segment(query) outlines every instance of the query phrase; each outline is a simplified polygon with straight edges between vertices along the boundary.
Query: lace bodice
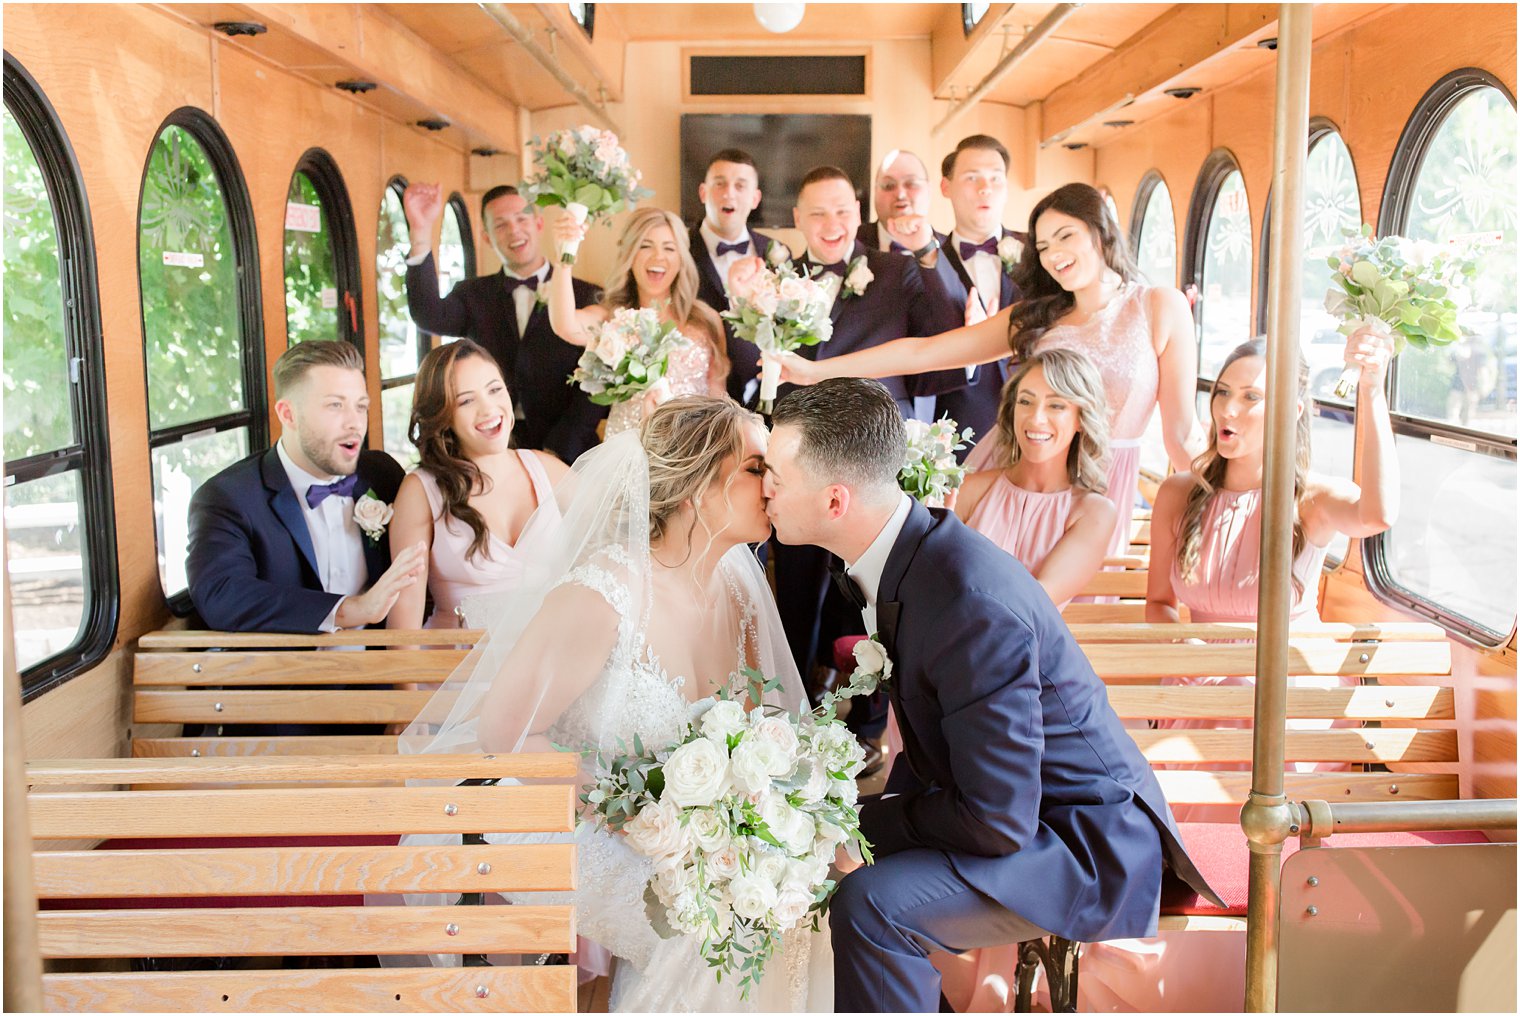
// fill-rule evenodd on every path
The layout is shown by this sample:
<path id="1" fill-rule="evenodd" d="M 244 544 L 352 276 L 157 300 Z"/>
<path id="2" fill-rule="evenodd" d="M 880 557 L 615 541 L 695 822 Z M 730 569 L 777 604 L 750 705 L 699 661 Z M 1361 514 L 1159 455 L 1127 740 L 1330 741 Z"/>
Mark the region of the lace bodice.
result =
<path id="1" fill-rule="evenodd" d="M 1138 439 L 1143 433 L 1156 405 L 1159 383 L 1159 364 L 1152 335 L 1148 304 L 1149 288 L 1132 282 L 1126 284 L 1106 306 L 1081 325 L 1057 324 L 1046 331 L 1037 342 L 1036 351 L 1053 348 L 1065 348 L 1084 354 L 1094 362 L 1101 376 L 1108 404 L 1111 438 L 1118 440 Z"/>
<path id="2" fill-rule="evenodd" d="M 666 379 L 672 396 L 708 394 L 708 379 L 712 361 L 711 353 L 704 343 L 692 341 L 688 338 L 685 344 L 676 348 L 670 355 Z M 643 399 L 639 397 L 614 405 L 610 410 L 605 431 L 605 438 L 610 438 L 623 431 L 637 429 L 642 422 Z"/>

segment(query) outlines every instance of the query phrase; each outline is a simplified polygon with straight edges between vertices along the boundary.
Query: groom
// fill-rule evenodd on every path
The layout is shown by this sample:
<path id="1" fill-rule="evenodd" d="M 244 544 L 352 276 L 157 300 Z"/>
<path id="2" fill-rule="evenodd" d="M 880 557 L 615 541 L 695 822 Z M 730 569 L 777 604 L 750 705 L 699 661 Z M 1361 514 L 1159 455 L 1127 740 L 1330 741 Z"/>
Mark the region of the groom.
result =
<path id="1" fill-rule="evenodd" d="M 849 565 L 835 576 L 860 609 L 868 631 L 877 632 L 895 666 L 888 688 L 905 746 L 883 796 L 861 802 L 861 830 L 873 845 L 876 862 L 846 876 L 831 904 L 837 1012 L 932 1012 L 938 1008 L 940 977 L 927 956 L 936 950 L 952 952 L 1055 935 L 1084 942 L 1155 934 L 1164 879 L 1178 877 L 1210 900 L 1218 901 L 1187 856 L 1156 778 L 1108 703 L 1105 690 L 1048 597 L 1020 564 L 948 512 L 927 510 L 897 489 L 906 436 L 896 401 L 874 380 L 835 379 L 789 393 L 775 407 L 765 483 L 768 514 L 782 543 L 821 545 Z"/>

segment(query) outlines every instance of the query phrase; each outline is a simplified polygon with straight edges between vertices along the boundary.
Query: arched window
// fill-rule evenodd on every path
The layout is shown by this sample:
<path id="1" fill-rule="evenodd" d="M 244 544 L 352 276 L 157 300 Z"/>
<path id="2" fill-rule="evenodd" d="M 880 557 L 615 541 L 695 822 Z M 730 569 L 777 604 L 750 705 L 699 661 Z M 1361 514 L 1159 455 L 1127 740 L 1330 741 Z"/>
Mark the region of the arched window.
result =
<path id="1" fill-rule="evenodd" d="M 438 254 L 438 268 L 440 296 L 445 296 L 460 282 L 473 276 L 475 271 L 475 259 L 472 235 L 467 207 L 459 194 L 452 194 L 444 208 Z"/>
<path id="2" fill-rule="evenodd" d="M 149 154 L 140 194 L 138 247 L 154 499 L 160 577 L 166 596 L 177 613 L 188 608 L 186 565 L 189 499 L 205 480 L 267 443 L 259 269 L 251 205 L 235 153 L 213 118 L 188 106 L 172 113 L 162 125 Z"/>
<path id="3" fill-rule="evenodd" d="M 961 8 L 964 34 L 969 36 L 987 13 L 991 4 L 983 0 L 979 2 L 962 3 Z"/>
<path id="4" fill-rule="evenodd" d="M 330 156 L 322 149 L 311 149 L 303 155 L 293 174 L 287 196 L 284 231 L 284 271 L 287 337 L 290 344 L 312 339 L 347 340 L 363 348 L 354 218 L 342 177 Z"/>
<path id="5" fill-rule="evenodd" d="M 402 201 L 406 180 L 396 176 L 387 185 L 381 203 L 376 251 L 377 268 L 382 425 L 382 442 L 385 450 L 408 468 L 416 463 L 417 455 L 407 436 L 413 389 L 417 367 L 431 345 L 430 337 L 415 326 L 408 310 L 406 286 L 406 261 L 409 251 L 409 229 Z"/>
<path id="6" fill-rule="evenodd" d="M 1200 341 L 1199 377 L 1213 379 L 1229 351 L 1251 337 L 1251 218 L 1243 178 L 1233 155 L 1221 149 L 1210 155 L 1199 174 L 1189 213 L 1185 270 L 1199 291 L 1194 310 Z"/>
<path id="7" fill-rule="evenodd" d="M 105 394 L 105 372 L 91 221 L 78 165 L 58 118 L 30 75 L 7 53 L 4 58 L 4 464 L 7 576 L 11 593 L 11 632 L 25 697 L 31 698 L 101 660 L 112 646 L 118 618 L 119 594 Z"/>
<path id="8" fill-rule="evenodd" d="M 1392 530 L 1368 544 L 1368 575 L 1374 591 L 1436 618 L 1457 632 L 1493 645 L 1506 640 L 1513 629 L 1516 609 L 1516 460 L 1517 208 L 1516 204 L 1517 132 L 1514 97 L 1492 74 L 1472 69 L 1454 72 L 1435 84 L 1416 108 L 1394 153 L 1377 232 L 1437 242 L 1477 239 L 1486 245 L 1471 290 L 1471 304 L 1458 319 L 1466 335 L 1454 345 L 1426 351 L 1407 349 L 1392 366 L 1392 404 L 1403 486 L 1400 517 Z"/>
<path id="9" fill-rule="evenodd" d="M 588 40 L 594 37 L 596 3 L 571 2 L 567 4 L 573 19 L 585 32 Z"/>
<path id="10" fill-rule="evenodd" d="M 1139 187 L 1131 220 L 1131 242 L 1137 266 L 1148 282 L 1154 285 L 1177 286 L 1177 243 L 1175 219 L 1169 189 L 1160 174 L 1153 170 L 1146 174 Z"/>

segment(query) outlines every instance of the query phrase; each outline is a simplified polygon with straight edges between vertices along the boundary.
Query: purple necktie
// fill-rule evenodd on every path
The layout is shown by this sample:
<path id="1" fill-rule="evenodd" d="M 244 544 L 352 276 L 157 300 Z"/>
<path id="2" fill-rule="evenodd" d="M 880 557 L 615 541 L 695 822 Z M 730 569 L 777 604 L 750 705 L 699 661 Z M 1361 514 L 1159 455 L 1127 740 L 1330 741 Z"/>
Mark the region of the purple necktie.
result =
<path id="1" fill-rule="evenodd" d="M 357 473 L 342 478 L 332 484 L 315 484 L 308 488 L 305 497 L 309 507 L 315 509 L 329 496 L 353 497 L 358 481 Z"/>
<path id="2" fill-rule="evenodd" d="M 959 241 L 959 254 L 962 261 L 968 261 L 978 253 L 984 253 L 995 256 L 997 255 L 998 241 L 997 237 L 990 237 L 983 242 L 978 244 L 965 241 Z"/>
<path id="3" fill-rule="evenodd" d="M 720 241 L 717 245 L 716 250 L 717 257 L 721 257 L 731 252 L 736 253 L 743 254 L 747 253 L 749 246 L 749 240 L 743 240 L 735 243 L 728 243 Z"/>

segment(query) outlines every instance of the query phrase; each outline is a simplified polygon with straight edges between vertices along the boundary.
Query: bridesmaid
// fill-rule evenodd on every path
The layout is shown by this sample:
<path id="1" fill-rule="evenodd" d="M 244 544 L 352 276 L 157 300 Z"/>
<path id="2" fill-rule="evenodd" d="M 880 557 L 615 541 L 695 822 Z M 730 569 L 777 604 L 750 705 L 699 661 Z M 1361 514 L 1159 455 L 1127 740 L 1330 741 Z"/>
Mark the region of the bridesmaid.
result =
<path id="1" fill-rule="evenodd" d="M 404 591 L 387 617 L 387 628 L 424 627 L 424 590 L 432 594 L 433 608 L 425 628 L 461 627 L 454 610 L 468 597 L 508 591 L 521 575 L 515 548 L 524 534 L 558 516 L 552 486 L 569 468 L 548 453 L 510 447 L 514 415 L 511 397 L 495 359 L 472 340 L 463 339 L 432 349 L 419 366 L 408 435 L 420 453 L 420 465 L 405 478 L 396 498 L 388 535 L 393 548 L 421 542 L 430 547 L 425 580 Z"/>
<path id="2" fill-rule="evenodd" d="M 616 309 L 655 307 L 692 345 L 672 353 L 667 376 L 669 392 L 652 389 L 643 398 L 612 406 L 604 437 L 637 428 L 651 409 L 666 397 L 695 394 L 724 397 L 729 367 L 724 329 L 717 312 L 697 297 L 698 271 L 690 253 L 688 231 L 673 213 L 657 208 L 642 208 L 631 214 L 618 241 L 617 258 L 601 303 L 576 309 L 570 272 L 555 272 L 548 282 L 548 306 L 552 330 L 566 341 L 582 347 L 589 343 L 589 328 L 608 320 Z M 562 214 L 553 226 L 558 246 L 584 237 L 587 227 Z"/>
<path id="3" fill-rule="evenodd" d="M 1005 385 L 997 419 L 997 446 L 1010 449 L 1006 466 L 968 475 L 960 490 L 955 509 L 961 519 L 1007 551 L 1028 569 L 1059 608 L 1065 606 L 1100 570 L 1118 513 L 1105 494 L 1108 473 L 1107 408 L 1101 379 L 1094 364 L 1083 354 L 1055 347 L 1028 357 Z"/>
<path id="4" fill-rule="evenodd" d="M 1096 188 L 1074 183 L 1058 188 L 1035 205 L 1027 227 L 1034 243 L 1026 244 L 1014 277 L 1024 298 L 983 321 L 936 336 L 906 338 L 847 355 L 812 361 L 796 356 L 784 357 L 783 380 L 805 384 L 833 376 L 887 377 L 991 362 L 1013 353 L 1020 360 L 1046 348 L 1068 348 L 1084 353 L 1097 365 L 1107 395 L 1111 454 L 1107 490 L 1118 509 L 1108 553 L 1122 553 L 1128 546 L 1130 520 L 1138 491 L 1140 439 L 1156 407 L 1160 408 L 1163 440 L 1172 467 L 1183 471 L 1204 445 L 1195 410 L 1197 356 L 1193 322 L 1186 297 L 1174 288 L 1143 285 L 1131 264 L 1126 239 Z M 982 441 L 967 462 L 974 469 L 999 459 L 996 438 Z"/>

